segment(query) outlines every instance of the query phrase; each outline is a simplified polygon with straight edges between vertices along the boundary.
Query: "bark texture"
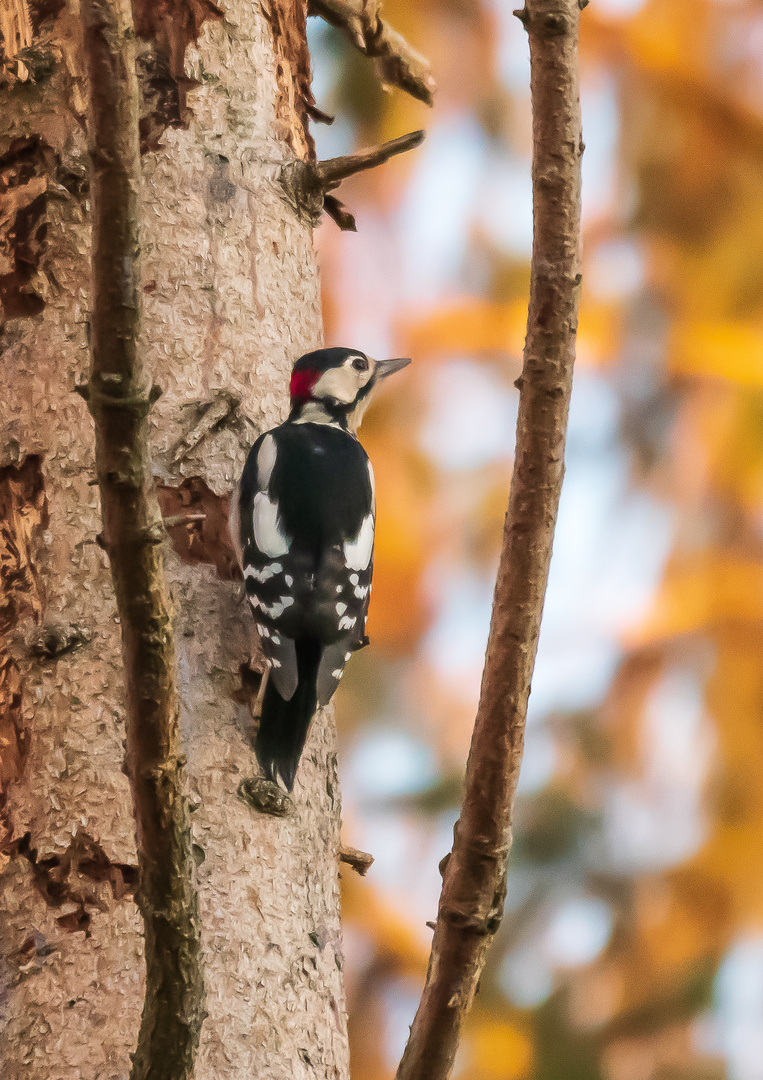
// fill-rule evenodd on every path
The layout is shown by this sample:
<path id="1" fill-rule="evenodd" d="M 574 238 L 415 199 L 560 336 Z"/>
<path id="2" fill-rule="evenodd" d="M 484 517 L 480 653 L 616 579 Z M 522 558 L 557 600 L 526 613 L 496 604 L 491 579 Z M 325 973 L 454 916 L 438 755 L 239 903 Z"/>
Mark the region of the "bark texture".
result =
<path id="1" fill-rule="evenodd" d="M 452 1068 L 463 1020 L 474 999 L 488 949 L 503 915 L 513 805 L 521 761 L 525 722 L 564 470 L 564 447 L 573 369 L 580 275 L 580 159 L 582 154 L 577 47 L 579 16 L 578 0 L 528 0 L 519 16 L 529 32 L 533 121 L 534 234 L 528 326 L 520 388 L 515 462 L 498 572 L 480 699 L 467 767 L 464 803 L 454 831 L 454 846 L 443 867 L 443 884 L 425 988 L 397 1074 L 398 1080 L 445 1080 Z"/>
<path id="2" fill-rule="evenodd" d="M 257 814 L 236 795 L 241 781 L 257 772 L 239 668 L 252 651 L 250 617 L 225 560 L 213 558 L 228 493 L 257 434 L 284 417 L 291 361 L 321 340 L 318 282 L 310 229 L 284 201 L 281 169 L 310 154 L 296 102 L 285 99 L 283 66 L 295 59 L 274 40 L 272 22 L 254 0 L 232 0 L 220 17 L 138 45 L 140 72 L 157 74 L 169 49 L 177 71 L 177 39 L 185 43 L 184 79 L 188 114 L 154 134 L 143 160 L 143 355 L 145 370 L 164 391 L 149 420 L 155 472 L 166 504 L 176 509 L 167 563 L 177 640 L 181 754 L 185 754 L 199 895 L 208 1010 L 197 1061 L 198 1080 L 247 1076 L 344 1079 L 348 1073 L 337 880 L 339 797 L 335 776 L 333 719 L 326 713 L 313 726 L 296 785 L 293 814 L 281 819 Z M 0 1057 L 7 1080 L 126 1080 L 137 1041 L 144 987 L 140 918 L 133 900 L 137 860 L 128 778 L 122 773 L 125 712 L 118 618 L 102 536 L 91 418 L 74 385 L 87 381 L 90 235 L 79 9 L 50 4 L 35 33 L 34 54 L 49 57 L 31 73 L 7 65 L 0 86 L 0 289 L 5 315 L 0 372 L 0 508 L 11 507 L 3 526 L 16 562 L 0 612 L 8 614 L 0 679 L 0 704 L 16 740 L 15 779 L 7 793 L 8 842 L 0 882 Z M 182 3 L 167 6 L 166 32 L 174 13 L 189 14 Z"/>

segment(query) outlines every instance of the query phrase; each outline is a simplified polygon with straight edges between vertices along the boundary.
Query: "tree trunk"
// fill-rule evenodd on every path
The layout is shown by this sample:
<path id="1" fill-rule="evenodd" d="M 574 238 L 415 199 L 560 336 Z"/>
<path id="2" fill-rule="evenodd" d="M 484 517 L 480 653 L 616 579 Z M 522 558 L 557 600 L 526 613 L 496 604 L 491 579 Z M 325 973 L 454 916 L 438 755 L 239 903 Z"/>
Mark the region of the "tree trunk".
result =
<path id="1" fill-rule="evenodd" d="M 180 696 L 203 935 L 207 1010 L 196 1077 L 347 1077 L 348 1070 L 337 885 L 339 808 L 332 717 L 324 712 L 314 724 L 298 777 L 293 810 L 285 818 L 259 814 L 237 796 L 240 782 L 257 772 L 240 666 L 252 654 L 251 620 L 225 552 L 225 498 L 257 433 L 283 417 L 290 363 L 321 340 L 318 279 L 309 226 L 284 199 L 280 166 L 311 154 L 305 123 L 309 81 L 302 4 L 279 0 L 270 7 L 232 0 L 221 19 L 212 3 L 135 6 L 144 92 L 142 221 L 145 364 L 164 393 L 152 413 L 154 467 L 174 549 L 166 559 L 175 606 Z M 81 53 L 76 9 L 19 2 L 21 58 L 6 60 L 0 107 L 0 292 L 5 312 L 0 389 L 1 628 L 6 631 L 0 665 L 0 723 L 8 855 L 0 881 L 0 1060 L 7 1080 L 121 1080 L 128 1075 L 144 998 L 141 924 L 134 902 L 136 852 L 129 786 L 123 772 L 123 686 L 118 627 L 107 558 L 99 543 L 100 511 L 94 471 L 93 428 L 85 403 L 74 391 L 88 371 L 89 235 Z M 187 102 L 189 71 L 199 82 Z"/>

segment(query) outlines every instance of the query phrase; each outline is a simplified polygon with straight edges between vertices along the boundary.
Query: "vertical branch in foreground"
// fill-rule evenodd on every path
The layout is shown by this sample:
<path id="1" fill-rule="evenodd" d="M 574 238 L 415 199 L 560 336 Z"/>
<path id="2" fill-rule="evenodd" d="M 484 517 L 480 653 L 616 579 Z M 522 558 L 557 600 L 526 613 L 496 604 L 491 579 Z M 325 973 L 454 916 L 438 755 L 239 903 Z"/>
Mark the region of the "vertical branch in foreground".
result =
<path id="1" fill-rule="evenodd" d="M 467 768 L 464 802 L 447 862 L 425 987 L 397 1075 L 398 1080 L 445 1080 L 452 1068 L 463 1020 L 473 1000 L 489 946 L 502 918 L 514 799 L 522 754 L 524 728 L 564 468 L 564 447 L 573 368 L 579 286 L 580 176 L 581 138 L 577 45 L 579 12 L 588 0 L 529 0 L 518 15 L 529 33 L 533 122 L 534 233 L 528 326 L 521 380 L 515 460 L 480 697 Z"/>
<path id="2" fill-rule="evenodd" d="M 148 413 L 155 398 L 140 359 L 139 225 L 141 170 L 138 129 L 138 92 L 130 0 L 84 0 L 81 5 L 88 86 L 88 130 L 91 158 L 92 235 L 92 370 L 86 393 L 95 424 L 97 469 L 105 535 L 121 625 L 127 717 L 126 767 L 133 793 L 140 875 L 137 897 L 144 923 L 146 959 L 146 993 L 132 1080 L 184 1080 L 191 1076 L 204 1014 L 198 898 L 194 887 L 189 812 L 182 788 L 183 762 L 179 749 L 174 640 L 163 560 L 163 529 L 153 484 L 148 441 Z"/>

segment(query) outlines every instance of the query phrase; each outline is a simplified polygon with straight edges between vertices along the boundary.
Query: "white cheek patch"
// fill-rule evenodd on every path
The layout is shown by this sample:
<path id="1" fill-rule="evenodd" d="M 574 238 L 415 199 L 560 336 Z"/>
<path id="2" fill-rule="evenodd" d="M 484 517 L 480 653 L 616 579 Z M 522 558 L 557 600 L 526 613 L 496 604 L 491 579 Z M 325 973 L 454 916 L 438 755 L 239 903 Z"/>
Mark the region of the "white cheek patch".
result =
<path id="1" fill-rule="evenodd" d="M 255 543 L 260 552 L 272 558 L 288 554 L 290 543 L 280 528 L 277 504 L 272 501 L 265 492 L 260 491 L 255 495 L 253 507 L 253 526 Z"/>
<path id="2" fill-rule="evenodd" d="M 276 462 L 276 443 L 274 438 L 271 434 L 267 434 L 264 438 L 257 455 L 257 477 L 258 487 L 260 491 L 266 491 Z"/>
<path id="3" fill-rule="evenodd" d="M 343 366 L 338 368 L 331 368 L 322 374 L 315 384 L 312 390 L 312 398 L 331 398 L 340 403 L 349 404 L 355 399 L 361 384 L 356 373 L 352 368 Z"/>
<path id="4" fill-rule="evenodd" d="M 370 562 L 373 550 L 374 538 L 374 520 L 373 515 L 369 514 L 364 519 L 357 537 L 353 541 L 347 542 L 343 545 L 346 567 L 354 571 L 361 571 L 366 569 Z"/>

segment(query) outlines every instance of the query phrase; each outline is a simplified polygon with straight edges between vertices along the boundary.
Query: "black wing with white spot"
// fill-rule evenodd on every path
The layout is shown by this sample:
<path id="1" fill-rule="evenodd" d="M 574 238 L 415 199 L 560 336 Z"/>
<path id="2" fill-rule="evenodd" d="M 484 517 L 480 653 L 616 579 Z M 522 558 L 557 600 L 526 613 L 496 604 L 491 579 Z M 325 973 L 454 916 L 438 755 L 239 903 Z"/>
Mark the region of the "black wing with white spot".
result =
<path id="1" fill-rule="evenodd" d="M 241 547 L 241 560 L 247 598 L 252 610 L 264 654 L 269 666 L 272 679 L 280 695 L 287 701 L 292 697 L 297 687 L 298 675 L 294 641 L 279 629 L 280 616 L 295 603 L 292 592 L 293 576 L 287 572 L 291 542 L 280 526 L 277 503 L 267 493 L 277 455 L 277 444 L 273 433 L 269 432 L 260 437 L 250 453 L 241 481 L 238 503 L 238 522 Z"/>
<path id="2" fill-rule="evenodd" d="M 363 644 L 372 573 L 375 511 L 371 467 L 364 450 L 348 431 L 323 425 L 287 423 L 261 437 L 251 451 L 242 478 L 238 503 L 242 566 L 246 588 L 276 689 L 286 701 L 293 695 L 299 680 L 294 640 L 313 639 L 324 648 L 317 676 L 319 704 L 325 704 L 334 692 L 349 654 Z"/>

